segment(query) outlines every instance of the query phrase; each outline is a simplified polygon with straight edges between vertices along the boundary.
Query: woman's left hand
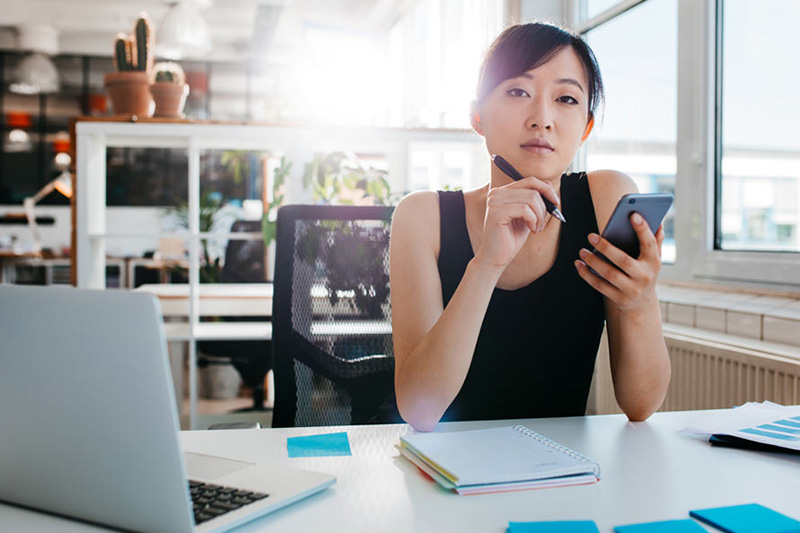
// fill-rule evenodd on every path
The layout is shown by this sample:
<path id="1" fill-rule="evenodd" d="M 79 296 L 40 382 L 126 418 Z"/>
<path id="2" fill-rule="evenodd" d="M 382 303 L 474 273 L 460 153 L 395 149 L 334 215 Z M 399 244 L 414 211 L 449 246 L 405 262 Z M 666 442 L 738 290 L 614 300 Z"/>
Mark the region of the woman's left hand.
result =
<path id="1" fill-rule="evenodd" d="M 590 234 L 588 239 L 598 252 L 603 254 L 613 265 L 586 249 L 580 251 L 581 260 L 576 260 L 575 265 L 580 276 L 589 284 L 614 303 L 621 312 L 626 313 L 651 305 L 657 300 L 655 287 L 661 264 L 661 248 L 664 238 L 663 225 L 654 235 L 641 216 L 636 213 L 631 216 L 631 224 L 639 239 L 640 253 L 639 258 L 633 258 L 595 233 Z"/>

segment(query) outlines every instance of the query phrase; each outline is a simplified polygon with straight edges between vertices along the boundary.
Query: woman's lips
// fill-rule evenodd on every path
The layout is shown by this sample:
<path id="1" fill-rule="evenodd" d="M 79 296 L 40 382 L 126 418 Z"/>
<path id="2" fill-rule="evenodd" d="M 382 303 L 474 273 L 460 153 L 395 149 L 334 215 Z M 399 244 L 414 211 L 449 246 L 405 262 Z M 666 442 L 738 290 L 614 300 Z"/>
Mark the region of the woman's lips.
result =
<path id="1" fill-rule="evenodd" d="M 554 151 L 551 144 L 545 139 L 541 138 L 534 138 L 522 144 L 520 147 L 532 153 L 538 153 L 543 154 L 550 153 Z"/>
<path id="2" fill-rule="evenodd" d="M 547 146 L 530 144 L 520 145 L 526 151 L 533 153 L 544 154 L 552 153 L 554 151 L 553 148 Z"/>

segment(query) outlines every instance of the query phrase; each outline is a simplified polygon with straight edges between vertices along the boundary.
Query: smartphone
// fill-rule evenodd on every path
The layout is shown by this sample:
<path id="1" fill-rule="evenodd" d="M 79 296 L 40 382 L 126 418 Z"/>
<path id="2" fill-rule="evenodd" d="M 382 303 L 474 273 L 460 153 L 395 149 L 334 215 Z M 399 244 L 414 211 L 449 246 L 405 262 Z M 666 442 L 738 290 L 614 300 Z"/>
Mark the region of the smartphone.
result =
<path id="1" fill-rule="evenodd" d="M 634 258 L 639 258 L 639 241 L 630 221 L 630 216 L 634 213 L 639 213 L 647 222 L 653 234 L 657 231 L 664 217 L 674 201 L 674 195 L 667 193 L 635 193 L 625 195 L 619 200 L 602 234 L 604 238 Z M 608 260 L 595 250 L 594 253 L 606 260 Z"/>

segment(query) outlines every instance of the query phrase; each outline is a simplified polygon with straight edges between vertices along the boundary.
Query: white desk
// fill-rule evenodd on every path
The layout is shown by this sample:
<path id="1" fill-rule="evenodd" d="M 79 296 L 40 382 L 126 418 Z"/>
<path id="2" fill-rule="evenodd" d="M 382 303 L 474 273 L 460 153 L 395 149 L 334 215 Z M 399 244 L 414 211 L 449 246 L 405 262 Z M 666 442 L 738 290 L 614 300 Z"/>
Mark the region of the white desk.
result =
<path id="1" fill-rule="evenodd" d="M 519 421 L 525 425 L 600 462 L 602 481 L 592 485 L 474 496 L 459 496 L 441 489 L 398 454 L 394 446 L 401 435 L 411 430 L 406 425 L 335 428 L 313 428 L 184 432 L 181 437 L 185 450 L 283 464 L 335 474 L 339 480 L 332 488 L 246 526 L 239 531 L 290 532 L 323 531 L 334 533 L 374 532 L 440 532 L 449 531 L 504 532 L 509 521 L 585 519 L 595 520 L 601 532 L 611 532 L 614 526 L 637 522 L 687 518 L 691 509 L 757 502 L 800 520 L 800 456 L 711 447 L 704 439 L 677 434 L 678 430 L 706 412 L 658 413 L 645 423 L 630 423 L 621 415 Z M 353 455 L 349 457 L 306 458 L 288 459 L 285 437 L 347 430 Z M 1 529 L 27 531 L 94 531 L 91 527 L 66 522 L 30 511 L 0 505 Z M 506 425 L 514 421 L 442 424 L 440 430 L 449 430 Z"/>
<path id="2" fill-rule="evenodd" d="M 273 287 L 271 283 L 225 284 L 203 284 L 198 286 L 198 317 L 216 316 L 271 316 L 272 310 Z M 165 322 L 165 332 L 169 341 L 206 340 L 270 340 L 272 332 L 271 322 L 206 322 L 195 325 L 194 336 L 190 334 L 188 322 Z M 156 295 L 161 303 L 162 313 L 165 318 L 179 318 L 184 319 L 190 315 L 189 286 L 185 284 L 145 284 L 134 290 Z"/>

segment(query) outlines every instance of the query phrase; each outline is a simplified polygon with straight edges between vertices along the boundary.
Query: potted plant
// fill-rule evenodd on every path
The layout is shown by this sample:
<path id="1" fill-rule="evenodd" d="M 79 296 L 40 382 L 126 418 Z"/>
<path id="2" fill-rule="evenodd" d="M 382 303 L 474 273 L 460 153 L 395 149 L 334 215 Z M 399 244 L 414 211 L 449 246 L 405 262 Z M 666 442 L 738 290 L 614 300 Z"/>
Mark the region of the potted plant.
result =
<path id="1" fill-rule="evenodd" d="M 153 62 L 152 51 L 154 39 L 151 24 L 144 12 L 136 22 L 133 34 L 129 36 L 121 33 L 117 37 L 114 48 L 114 64 L 116 71 L 108 73 L 104 76 L 104 84 L 110 96 L 114 113 L 120 115 L 152 116 L 153 102 L 149 87 L 149 74 L 152 70 Z"/>
<path id="2" fill-rule="evenodd" d="M 291 169 L 291 164 L 285 156 L 281 156 L 279 167 L 275 168 L 272 183 L 272 199 L 266 203 L 262 220 L 262 229 L 264 244 L 266 250 L 267 280 L 274 280 L 275 258 L 277 230 L 277 213 L 284 200 L 284 185 Z"/>
<path id="3" fill-rule="evenodd" d="M 306 164 L 303 179 L 303 188 L 311 191 L 315 202 L 335 205 L 395 205 L 399 200 L 398 195 L 392 193 L 386 171 L 364 166 L 355 155 L 342 152 L 333 152 L 328 154 L 317 153 L 311 163 Z"/>
<path id="4" fill-rule="evenodd" d="M 238 210 L 226 203 L 222 194 L 215 191 L 206 191 L 200 197 L 198 228 L 201 233 L 225 232 L 239 216 Z M 218 283 L 221 272 L 221 260 L 225 250 L 216 240 L 205 238 L 201 241 L 199 277 L 201 283 Z M 190 227 L 188 202 L 182 198 L 176 207 L 167 208 L 162 214 L 163 219 L 166 224 L 165 228 L 169 231 L 181 230 L 186 232 Z M 174 271 L 186 274 L 186 268 L 179 266 Z"/>
<path id="5" fill-rule="evenodd" d="M 159 62 L 154 65 L 154 82 L 149 86 L 155 105 L 154 117 L 182 118 L 184 106 L 190 87 L 186 84 L 184 70 L 175 62 Z"/>
<path id="6" fill-rule="evenodd" d="M 274 171 L 274 176 L 272 182 L 272 201 L 266 206 L 263 217 L 262 225 L 262 229 L 265 247 L 269 248 L 277 236 L 277 211 L 282 204 L 284 199 L 284 192 L 283 187 L 290 172 L 292 163 L 288 161 L 286 157 L 282 155 L 279 166 Z"/>

